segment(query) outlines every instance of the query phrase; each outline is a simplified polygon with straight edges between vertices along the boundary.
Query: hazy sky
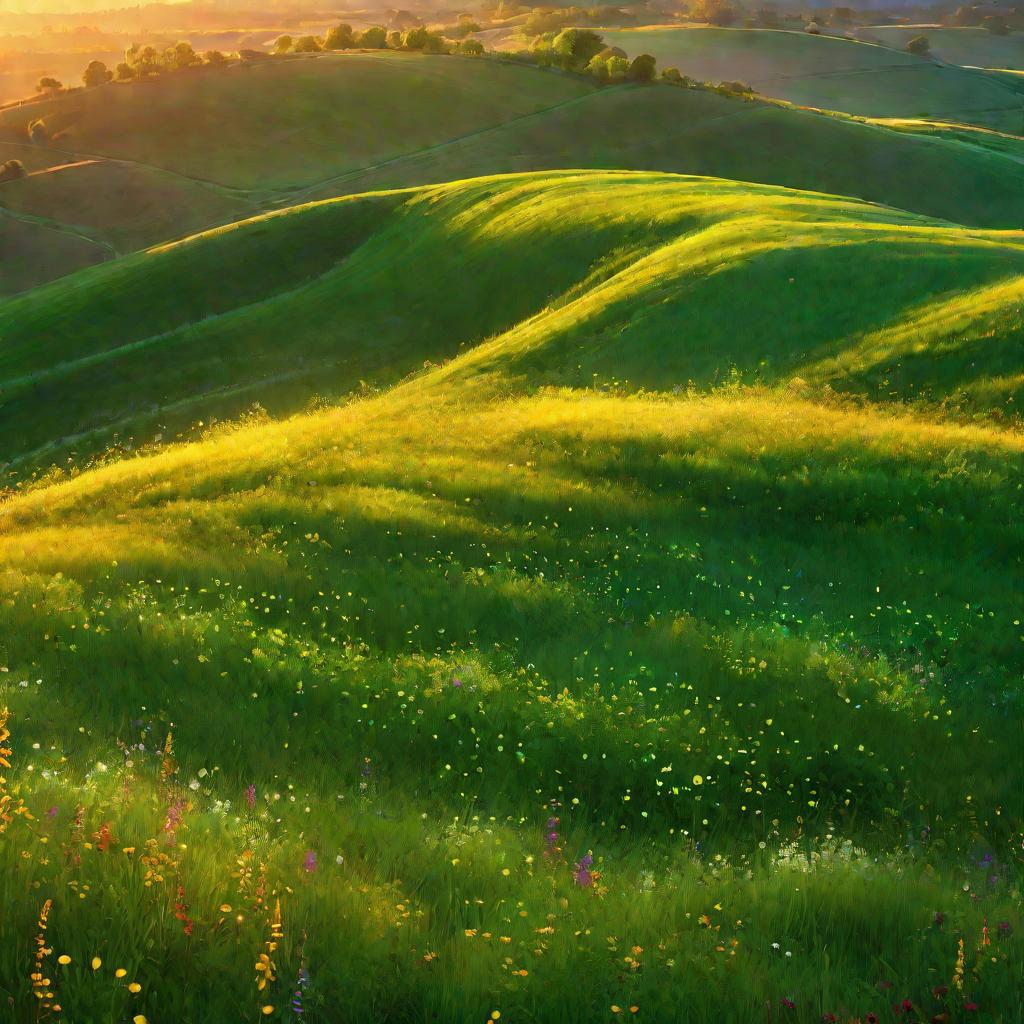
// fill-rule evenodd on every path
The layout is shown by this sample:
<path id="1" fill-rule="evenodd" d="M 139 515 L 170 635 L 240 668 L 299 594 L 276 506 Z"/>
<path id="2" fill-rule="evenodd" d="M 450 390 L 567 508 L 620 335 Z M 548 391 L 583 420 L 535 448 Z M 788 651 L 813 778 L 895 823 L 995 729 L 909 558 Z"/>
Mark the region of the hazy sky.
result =
<path id="1" fill-rule="evenodd" d="M 50 13 L 61 14 L 77 12 L 90 12 L 138 6 L 130 0 L 0 0 L 0 13 Z M 187 0 L 162 0 L 163 3 L 187 2 Z"/>

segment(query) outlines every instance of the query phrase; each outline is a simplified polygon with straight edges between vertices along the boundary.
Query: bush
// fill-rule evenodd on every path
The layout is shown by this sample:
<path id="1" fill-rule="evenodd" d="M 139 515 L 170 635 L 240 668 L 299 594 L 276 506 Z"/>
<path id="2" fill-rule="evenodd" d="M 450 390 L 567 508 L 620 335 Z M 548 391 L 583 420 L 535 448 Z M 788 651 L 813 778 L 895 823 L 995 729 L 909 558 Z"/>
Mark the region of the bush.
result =
<path id="1" fill-rule="evenodd" d="M 723 81 L 718 84 L 716 91 L 726 95 L 752 96 L 754 92 L 753 88 L 748 84 L 738 81 Z"/>
<path id="2" fill-rule="evenodd" d="M 53 77 L 43 76 L 39 81 L 36 87 L 36 92 L 53 94 L 61 90 L 64 87 L 61 81 Z"/>
<path id="3" fill-rule="evenodd" d="M 344 23 L 327 30 L 323 44 L 325 50 L 335 51 L 355 48 L 356 44 L 352 26 Z"/>
<path id="4" fill-rule="evenodd" d="M 12 159 L 0 164 L 0 183 L 18 179 L 26 176 L 27 172 L 23 164 L 18 159 Z"/>
<path id="5" fill-rule="evenodd" d="M 372 26 L 363 31 L 358 37 L 358 45 L 363 48 L 370 49 L 385 49 L 387 46 L 387 32 L 383 27 L 377 26 Z"/>
<path id="6" fill-rule="evenodd" d="M 468 56 L 481 56 L 484 52 L 483 44 L 478 39 L 465 39 L 458 45 L 458 53 Z"/>
<path id="7" fill-rule="evenodd" d="M 995 15 L 984 17 L 981 22 L 981 26 L 994 35 L 1004 35 L 1009 34 L 1010 30 L 1008 25 L 1003 17 Z"/>
<path id="8" fill-rule="evenodd" d="M 817 22 L 811 21 L 805 26 L 805 31 L 810 34 L 820 34 L 821 29 Z"/>
<path id="9" fill-rule="evenodd" d="M 664 81 L 674 84 L 682 84 L 683 80 L 683 77 L 678 68 L 673 67 L 669 67 L 662 70 L 661 77 Z"/>
<path id="10" fill-rule="evenodd" d="M 105 84 L 111 81 L 113 74 L 102 61 L 94 60 L 88 64 L 82 76 L 82 80 L 86 87 L 93 87 Z"/>
<path id="11" fill-rule="evenodd" d="M 628 80 L 639 82 L 649 82 L 654 80 L 656 73 L 656 60 L 652 55 L 646 54 L 641 54 L 631 62 L 627 76 Z"/>
<path id="12" fill-rule="evenodd" d="M 922 56 L 926 56 L 930 50 L 930 45 L 927 37 L 922 35 L 914 37 L 907 42 L 905 49 L 909 53 Z"/>
<path id="13" fill-rule="evenodd" d="M 422 48 L 423 53 L 440 54 L 449 52 L 449 45 L 443 37 L 438 33 L 428 32 Z"/>
<path id="14" fill-rule="evenodd" d="M 608 80 L 611 82 L 618 82 L 625 81 L 628 75 L 630 67 L 630 63 L 627 59 L 618 57 L 612 57 L 607 60 L 606 64 L 608 72 Z"/>
<path id="15" fill-rule="evenodd" d="M 604 41 L 598 33 L 586 29 L 568 28 L 561 31 L 552 41 L 552 48 L 556 57 L 565 69 L 581 69 L 586 67 L 592 58 L 604 49 Z"/>
<path id="16" fill-rule="evenodd" d="M 293 37 L 287 34 L 283 34 L 276 39 L 274 45 L 274 51 L 279 54 L 283 54 L 292 50 L 294 43 Z"/>
<path id="17" fill-rule="evenodd" d="M 208 66 L 215 67 L 224 67 L 228 62 L 228 57 L 220 51 L 216 50 L 205 51 L 203 59 Z"/>
<path id="18" fill-rule="evenodd" d="M 587 74 L 592 76 L 600 81 L 607 81 L 608 77 L 607 58 L 600 54 L 593 57 L 588 63 L 585 70 Z"/>
<path id="19" fill-rule="evenodd" d="M 201 58 L 195 51 L 191 43 L 186 41 L 182 41 L 165 51 L 164 60 L 165 66 L 170 70 L 182 70 L 202 63 Z"/>
<path id="20" fill-rule="evenodd" d="M 121 62 L 116 66 L 115 73 L 115 77 L 117 81 L 129 81 L 135 78 L 136 73 L 134 68 L 128 62 Z"/>
<path id="21" fill-rule="evenodd" d="M 311 53 L 320 52 L 322 48 L 318 39 L 314 36 L 310 35 L 299 37 L 295 42 L 293 48 L 293 52 L 298 53 Z"/>

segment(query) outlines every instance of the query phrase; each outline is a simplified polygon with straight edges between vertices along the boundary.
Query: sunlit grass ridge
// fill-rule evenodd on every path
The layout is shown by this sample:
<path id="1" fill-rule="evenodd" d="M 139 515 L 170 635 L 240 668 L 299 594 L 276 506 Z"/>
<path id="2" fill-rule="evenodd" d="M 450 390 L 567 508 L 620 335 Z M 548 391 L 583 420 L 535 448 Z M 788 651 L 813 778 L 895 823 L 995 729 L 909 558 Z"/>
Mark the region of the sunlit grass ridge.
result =
<path id="1" fill-rule="evenodd" d="M 487 179 L 306 207 L 91 271 L 66 289 L 5 305 L 4 374 L 32 395 L 70 371 L 61 361 L 96 359 L 92 388 L 121 373 L 143 402 L 187 395 L 187 362 L 218 344 L 283 368 L 317 336 L 332 359 L 347 351 L 352 385 L 373 365 L 389 388 L 285 418 L 217 425 L 200 438 L 19 488 L 0 504 L 0 702 L 10 709 L 1 795 L 25 802 L 0 839 L 0 983 L 18 1022 L 35 1020 L 34 954 L 66 1019 L 396 1021 L 798 1020 L 866 1020 L 908 1000 L 915 1016 L 1020 1021 L 1022 804 L 1021 721 L 1024 442 L 999 384 L 1014 370 L 1021 235 L 965 229 L 834 197 L 669 175 L 568 172 Z M 221 271 L 218 315 L 198 325 L 161 298 L 189 260 Z M 1000 394 L 951 415 L 915 398 L 925 384 L 940 398 L 967 381 Z M 286 280 L 254 255 L 292 256 Z M 48 403 L 51 438 L 73 422 Z M 141 342 L 146 363 L 122 361 Z"/>

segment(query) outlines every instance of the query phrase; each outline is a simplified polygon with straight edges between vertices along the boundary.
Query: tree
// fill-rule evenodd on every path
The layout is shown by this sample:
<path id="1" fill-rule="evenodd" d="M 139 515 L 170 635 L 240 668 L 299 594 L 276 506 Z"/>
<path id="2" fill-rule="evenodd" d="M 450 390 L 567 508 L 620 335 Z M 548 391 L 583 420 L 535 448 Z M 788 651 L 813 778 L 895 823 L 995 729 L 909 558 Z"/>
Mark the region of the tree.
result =
<path id="1" fill-rule="evenodd" d="M 228 57 L 220 51 L 216 50 L 209 50 L 204 53 L 203 58 L 207 65 L 213 67 L 224 67 L 228 62 Z"/>
<path id="2" fill-rule="evenodd" d="M 31 142 L 38 145 L 45 145 L 49 142 L 50 134 L 48 129 L 43 119 L 37 119 L 30 122 L 27 127 L 28 136 Z"/>
<path id="3" fill-rule="evenodd" d="M 683 77 L 678 68 L 672 67 L 667 67 L 661 71 L 661 78 L 665 81 L 674 84 L 681 84 L 683 81 Z"/>
<path id="4" fill-rule="evenodd" d="M 1009 34 L 1010 30 L 1008 25 L 1003 17 L 996 15 L 991 15 L 983 18 L 981 22 L 981 26 L 994 35 L 1005 35 Z"/>
<path id="5" fill-rule="evenodd" d="M 596 54 L 588 63 L 586 67 L 586 73 L 603 82 L 608 81 L 608 69 L 607 64 L 608 58 L 600 54 Z"/>
<path id="6" fill-rule="evenodd" d="M 295 53 L 312 53 L 321 51 L 321 46 L 318 40 L 313 35 L 306 35 L 295 40 L 293 49 Z"/>
<path id="7" fill-rule="evenodd" d="M 165 52 L 165 65 L 172 70 L 183 70 L 201 63 L 201 58 L 195 51 L 191 43 L 187 41 L 181 41 Z"/>
<path id="8" fill-rule="evenodd" d="M 129 81 L 135 78 L 136 74 L 135 68 L 127 62 L 121 62 L 116 66 L 115 73 L 116 80 L 122 82 Z"/>
<path id="9" fill-rule="evenodd" d="M 396 50 L 402 48 L 402 33 L 397 30 L 392 30 L 387 33 L 387 46 L 392 49 Z"/>
<path id="10" fill-rule="evenodd" d="M 112 73 L 102 61 L 94 60 L 88 64 L 82 76 L 82 80 L 86 87 L 93 87 L 108 83 L 113 77 Z"/>
<path id="11" fill-rule="evenodd" d="M 627 78 L 632 81 L 643 82 L 649 82 L 654 80 L 656 72 L 656 59 L 652 56 L 648 54 L 641 54 L 632 61 L 629 67 Z"/>
<path id="12" fill-rule="evenodd" d="M 404 31 L 402 38 L 402 48 L 408 50 L 421 50 L 425 44 L 428 34 L 426 28 L 420 26 Z"/>
<path id="13" fill-rule="evenodd" d="M 287 34 L 283 34 L 276 39 L 274 45 L 275 52 L 279 54 L 284 54 L 292 50 L 294 43 L 293 37 Z"/>
<path id="14" fill-rule="evenodd" d="M 626 80 L 630 66 L 628 59 L 617 57 L 612 57 L 607 60 L 608 78 L 609 82 L 620 82 Z"/>
<path id="15" fill-rule="evenodd" d="M 470 38 L 462 41 L 458 47 L 458 52 L 463 55 L 470 56 L 481 56 L 484 52 L 483 44 L 479 40 Z"/>
<path id="16" fill-rule="evenodd" d="M 600 53 L 604 46 L 603 38 L 597 33 L 587 29 L 567 28 L 561 31 L 552 42 L 554 52 L 564 68 L 585 68 L 593 57 Z"/>
<path id="17" fill-rule="evenodd" d="M 339 24 L 333 28 L 329 29 L 324 38 L 324 49 L 333 51 L 355 48 L 355 39 L 351 25 L 345 24 Z"/>
<path id="18" fill-rule="evenodd" d="M 445 39 L 438 33 L 432 32 L 428 32 L 422 48 L 424 53 L 434 54 L 449 53 L 449 46 Z"/>
<path id="19" fill-rule="evenodd" d="M 63 88 L 63 84 L 58 79 L 44 75 L 39 81 L 36 88 L 37 92 L 51 94 L 58 92 Z"/>
<path id="20" fill-rule="evenodd" d="M 18 179 L 26 176 L 27 174 L 23 164 L 18 159 L 12 159 L 0 164 L 0 182 L 4 182 Z"/>
<path id="21" fill-rule="evenodd" d="M 701 0 L 692 12 L 692 17 L 696 20 L 720 27 L 727 27 L 735 21 L 737 16 L 736 10 L 725 0 Z"/>
<path id="22" fill-rule="evenodd" d="M 915 55 L 924 56 L 928 55 L 930 51 L 930 45 L 927 37 L 920 35 L 912 38 L 908 41 L 905 48 L 907 52 Z"/>
<path id="23" fill-rule="evenodd" d="M 368 49 L 386 49 L 388 38 L 386 30 L 382 27 L 378 26 L 373 26 L 364 30 L 358 37 L 358 45 L 363 48 Z"/>

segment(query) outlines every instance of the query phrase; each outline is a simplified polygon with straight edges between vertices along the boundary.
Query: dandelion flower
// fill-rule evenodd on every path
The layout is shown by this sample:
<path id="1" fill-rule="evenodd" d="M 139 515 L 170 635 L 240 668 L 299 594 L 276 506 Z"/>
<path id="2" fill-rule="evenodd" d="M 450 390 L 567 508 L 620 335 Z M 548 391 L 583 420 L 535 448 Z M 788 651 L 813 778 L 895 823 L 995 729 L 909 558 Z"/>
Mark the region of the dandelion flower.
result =
<path id="1" fill-rule="evenodd" d="M 141 983 L 133 982 L 128 984 L 128 989 L 132 994 L 136 994 L 141 991 Z"/>
<path id="2" fill-rule="evenodd" d="M 699 786 L 703 784 L 703 777 L 699 774 L 695 774 L 692 781 L 694 786 Z"/>
<path id="3" fill-rule="evenodd" d="M 133 1017 L 133 1024 L 148 1024 L 147 1018 L 142 1014 L 138 1014 Z"/>
<path id="4" fill-rule="evenodd" d="M 71 957 L 65 954 L 58 957 L 57 961 L 60 965 L 65 966 L 71 963 Z"/>
<path id="5" fill-rule="evenodd" d="M 126 969 L 122 968 L 115 969 L 115 978 L 121 978 L 125 977 L 127 973 Z"/>
<path id="6" fill-rule="evenodd" d="M 269 1004 L 263 1006 L 261 1010 L 262 1014 L 266 1016 L 274 1012 L 274 1006 Z"/>
<path id="7" fill-rule="evenodd" d="M 102 966 L 102 962 L 101 958 L 97 956 L 92 958 L 91 965 L 93 971 L 97 971 Z"/>

